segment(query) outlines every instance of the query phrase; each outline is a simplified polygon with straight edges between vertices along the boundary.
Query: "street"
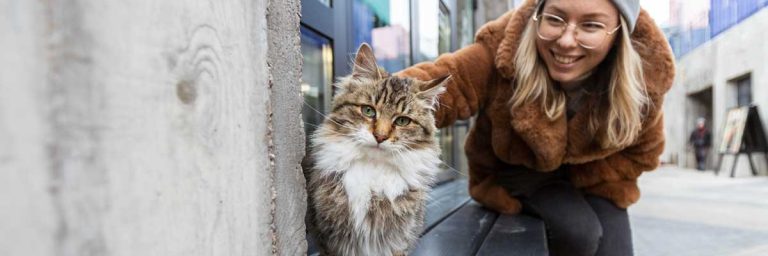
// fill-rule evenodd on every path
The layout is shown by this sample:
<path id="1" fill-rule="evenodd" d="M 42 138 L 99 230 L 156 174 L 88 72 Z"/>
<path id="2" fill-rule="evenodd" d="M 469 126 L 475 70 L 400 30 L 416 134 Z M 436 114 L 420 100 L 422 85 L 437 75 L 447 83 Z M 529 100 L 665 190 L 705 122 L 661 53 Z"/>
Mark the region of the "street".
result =
<path id="1" fill-rule="evenodd" d="M 677 256 L 734 255 L 768 255 L 768 177 L 763 176 L 753 177 L 729 178 L 726 174 L 716 177 L 711 170 L 706 172 L 665 166 L 642 176 L 639 181 L 642 194 L 640 201 L 629 209 L 632 224 L 635 253 L 639 256 L 654 256 L 673 255 Z"/>

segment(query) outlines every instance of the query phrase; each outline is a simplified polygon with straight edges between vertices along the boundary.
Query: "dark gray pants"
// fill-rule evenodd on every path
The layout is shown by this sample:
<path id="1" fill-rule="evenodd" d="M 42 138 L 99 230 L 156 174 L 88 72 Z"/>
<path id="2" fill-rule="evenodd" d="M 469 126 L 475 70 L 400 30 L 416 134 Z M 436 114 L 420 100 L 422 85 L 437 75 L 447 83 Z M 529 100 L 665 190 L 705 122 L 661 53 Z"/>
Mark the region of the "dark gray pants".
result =
<path id="1" fill-rule="evenodd" d="M 590 195 L 585 195 L 579 190 L 575 188 L 566 180 L 557 180 L 548 183 L 521 197 L 524 208 L 524 212 L 541 218 L 546 225 L 550 255 L 608 255 L 629 256 L 633 255 L 631 232 L 627 211 L 616 206 L 606 199 Z"/>
<path id="2" fill-rule="evenodd" d="M 706 166 L 706 162 L 708 150 L 706 147 L 696 147 L 695 150 L 695 156 L 697 164 L 697 168 L 700 172 L 701 171 L 705 170 Z"/>

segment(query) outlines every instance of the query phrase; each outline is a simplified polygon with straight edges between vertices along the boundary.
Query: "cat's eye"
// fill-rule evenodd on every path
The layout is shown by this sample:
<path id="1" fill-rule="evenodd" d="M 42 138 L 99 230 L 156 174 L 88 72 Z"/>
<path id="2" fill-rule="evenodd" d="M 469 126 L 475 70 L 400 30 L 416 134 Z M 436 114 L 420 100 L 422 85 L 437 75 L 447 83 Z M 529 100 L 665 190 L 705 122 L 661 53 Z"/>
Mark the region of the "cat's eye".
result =
<path id="1" fill-rule="evenodd" d="M 367 117 L 371 118 L 375 118 L 376 114 L 376 112 L 374 108 L 366 105 L 367 106 L 362 106 L 361 109 L 362 113 Z"/>
<path id="2" fill-rule="evenodd" d="M 395 119 L 395 125 L 400 126 L 405 126 L 409 124 L 410 124 L 411 120 L 410 118 L 404 117 L 399 117 Z"/>

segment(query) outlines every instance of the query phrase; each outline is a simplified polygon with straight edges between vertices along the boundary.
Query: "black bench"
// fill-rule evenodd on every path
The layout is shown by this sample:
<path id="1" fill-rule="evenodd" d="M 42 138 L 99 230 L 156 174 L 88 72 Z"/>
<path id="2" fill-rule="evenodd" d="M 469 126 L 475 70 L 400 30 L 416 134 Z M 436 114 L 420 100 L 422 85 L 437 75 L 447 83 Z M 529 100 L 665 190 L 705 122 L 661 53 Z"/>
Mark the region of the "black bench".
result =
<path id="1" fill-rule="evenodd" d="M 441 255 L 548 255 L 543 221 L 524 215 L 500 215 L 481 206 L 469 198 L 466 180 L 459 180 L 443 184 L 435 188 L 428 203 L 425 221 L 425 230 L 416 247 L 410 254 L 416 256 Z"/>
<path id="2" fill-rule="evenodd" d="M 428 201 L 423 234 L 418 243 L 410 255 L 415 256 L 486 255 L 548 255 L 543 221 L 524 215 L 500 215 L 481 206 L 470 198 L 467 192 L 467 180 L 458 180 L 439 185 L 432 192 Z M 316 255 L 316 250 L 310 238 L 309 255 Z"/>

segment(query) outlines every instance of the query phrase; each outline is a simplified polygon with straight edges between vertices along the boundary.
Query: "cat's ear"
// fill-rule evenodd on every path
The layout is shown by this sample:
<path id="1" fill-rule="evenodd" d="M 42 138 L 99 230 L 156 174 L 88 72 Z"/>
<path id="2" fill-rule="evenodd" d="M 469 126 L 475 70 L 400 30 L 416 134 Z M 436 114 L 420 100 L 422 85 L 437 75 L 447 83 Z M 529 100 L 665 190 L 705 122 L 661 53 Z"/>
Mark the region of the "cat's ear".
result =
<path id="1" fill-rule="evenodd" d="M 371 48 L 366 42 L 360 45 L 357 51 L 355 59 L 352 73 L 353 77 L 361 77 L 370 79 L 377 80 L 384 78 L 385 74 L 382 73 L 378 66 L 373 52 Z"/>
<path id="2" fill-rule="evenodd" d="M 422 91 L 418 92 L 417 95 L 420 98 L 426 101 L 429 106 L 433 108 L 437 105 L 438 97 L 441 94 L 446 91 L 446 87 L 448 83 L 451 79 L 451 75 L 445 75 L 445 76 L 425 82 L 421 87 Z"/>

